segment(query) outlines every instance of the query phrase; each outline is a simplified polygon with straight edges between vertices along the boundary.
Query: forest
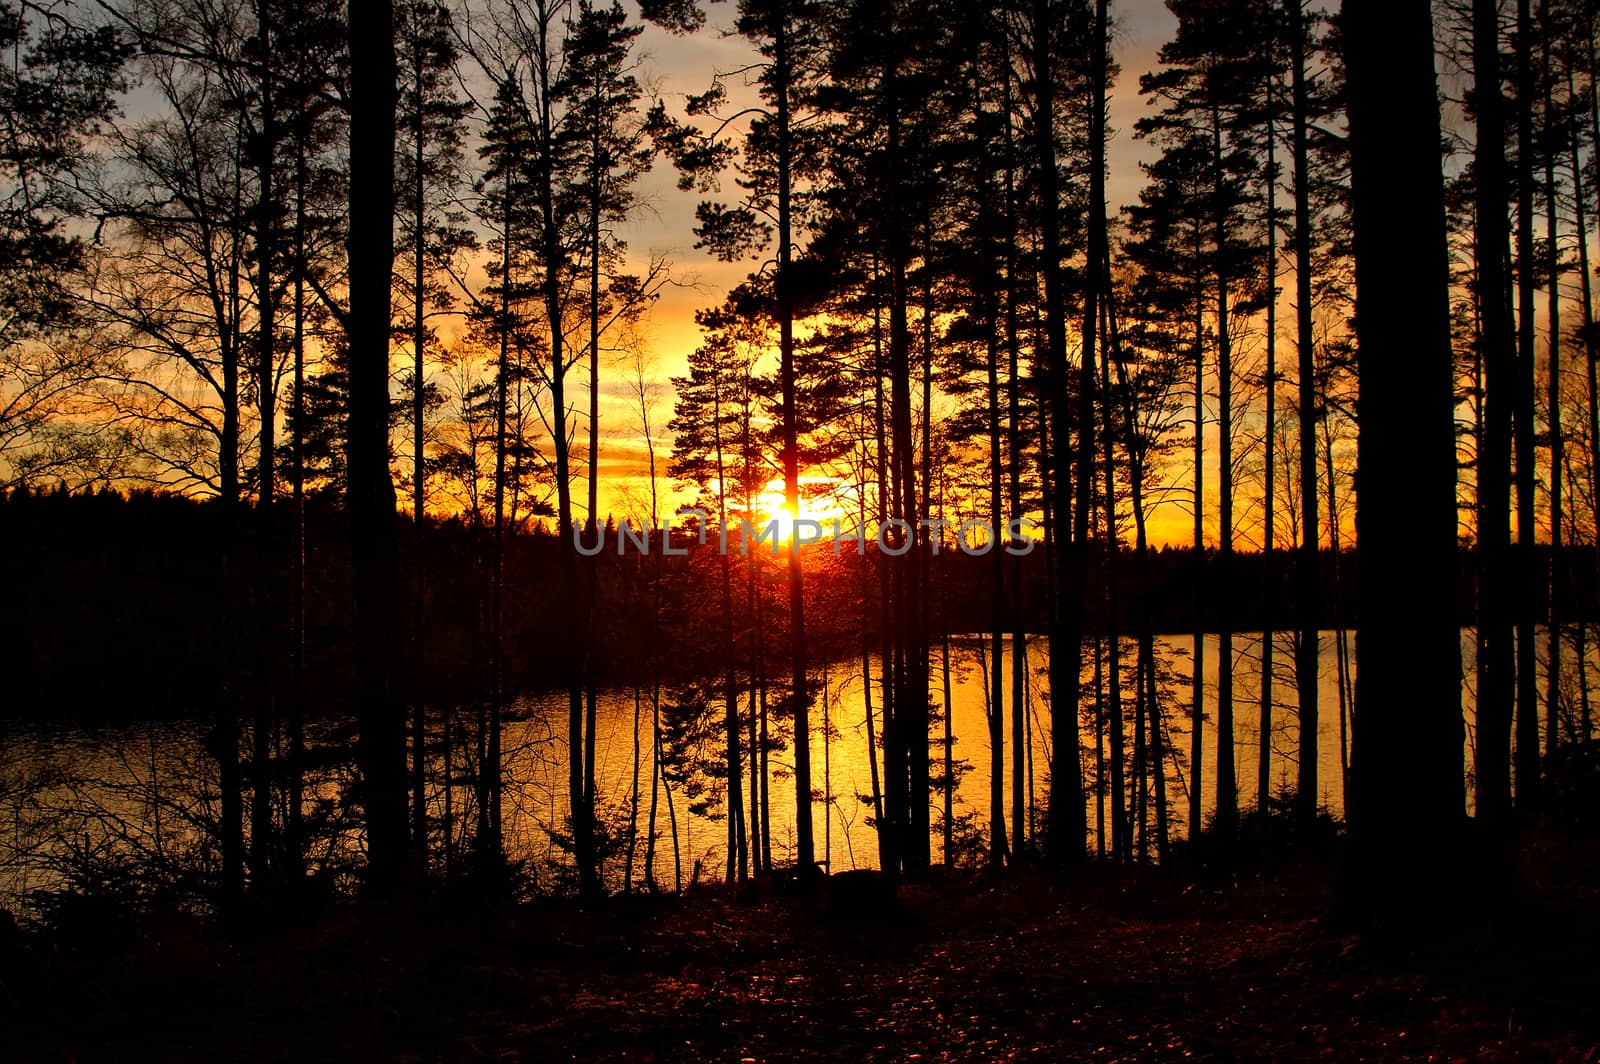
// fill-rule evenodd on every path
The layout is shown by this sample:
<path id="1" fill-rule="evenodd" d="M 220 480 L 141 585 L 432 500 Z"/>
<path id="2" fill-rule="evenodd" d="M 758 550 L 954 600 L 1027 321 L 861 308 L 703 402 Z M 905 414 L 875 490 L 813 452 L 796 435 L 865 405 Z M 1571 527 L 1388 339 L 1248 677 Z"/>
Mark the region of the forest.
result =
<path id="1" fill-rule="evenodd" d="M 942 1059 L 1592 1059 L 1600 1044 L 1582 977 L 1599 942 L 1600 452 L 1600 4 L 1571 0 L 0 0 L 0 546 L 7 701 L 0 711 L 0 1011 L 25 1059 L 263 1058 Z M 176 997 L 204 1016 L 154 1019 Z"/>

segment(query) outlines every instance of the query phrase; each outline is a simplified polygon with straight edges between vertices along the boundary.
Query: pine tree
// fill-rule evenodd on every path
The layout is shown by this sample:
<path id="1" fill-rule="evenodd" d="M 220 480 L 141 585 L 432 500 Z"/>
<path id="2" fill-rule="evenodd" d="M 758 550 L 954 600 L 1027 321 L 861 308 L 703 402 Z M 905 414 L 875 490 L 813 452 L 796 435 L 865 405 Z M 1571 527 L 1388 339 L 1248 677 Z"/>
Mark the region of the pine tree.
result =
<path id="1" fill-rule="evenodd" d="M 1230 586 L 1234 542 L 1235 444 L 1234 342 L 1237 319 L 1248 312 L 1258 238 L 1247 212 L 1253 178 L 1261 172 L 1259 149 L 1258 86 L 1267 70 L 1263 51 L 1253 48 L 1258 22 L 1255 7 L 1232 0 L 1176 0 L 1170 6 L 1179 19 L 1176 37 L 1161 50 L 1162 69 L 1141 78 L 1141 92 L 1165 104 L 1158 114 L 1139 121 L 1138 129 L 1173 150 L 1196 157 L 1210 178 L 1202 193 L 1209 231 L 1204 235 L 1211 315 L 1215 330 L 1219 436 L 1219 543 L 1214 575 L 1223 589 Z M 1215 616 L 1220 626 L 1217 713 L 1216 828 L 1225 847 L 1237 827 L 1238 801 L 1234 764 L 1233 711 L 1233 655 L 1231 614 L 1225 593 Z M 1197 543 L 1202 499 L 1197 476 L 1196 507 Z M 1198 809 L 1191 811 L 1191 834 L 1200 827 Z M 1191 801 L 1198 807 L 1201 788 L 1191 786 Z M 1194 768 L 1199 774 L 1199 742 L 1195 744 Z"/>
<path id="2" fill-rule="evenodd" d="M 410 621 L 412 730 L 411 741 L 412 845 L 425 856 L 428 844 L 427 806 L 425 785 L 427 648 L 424 640 L 426 580 L 423 558 L 426 530 L 429 460 L 426 449 L 429 397 L 438 393 L 427 382 L 428 352 L 438 343 L 428 317 L 451 310 L 454 302 L 440 266 L 477 243 L 454 204 L 463 185 L 465 125 L 471 104 L 461 98 L 455 83 L 456 48 L 449 11 L 431 0 L 401 2 L 396 12 L 399 89 L 397 176 L 397 228 L 405 274 L 395 293 L 409 313 L 411 448 L 411 506 L 414 531 Z"/>
<path id="3" fill-rule="evenodd" d="M 350 47 L 350 381 L 348 463 L 351 537 L 363 688 L 359 719 L 359 752 L 366 817 L 369 885 L 378 892 L 397 888 L 406 868 L 408 849 L 404 718 L 395 705 L 388 635 L 396 586 L 395 495 L 389 468 L 388 382 L 394 222 L 393 207 L 396 81 L 393 5 L 387 0 L 350 0 L 348 15 Z"/>
<path id="4" fill-rule="evenodd" d="M 1430 5 L 1419 0 L 1400 5 L 1372 0 L 1345 0 L 1342 30 L 1349 102 L 1361 416 L 1358 548 L 1361 567 L 1359 653 L 1350 814 L 1356 861 L 1346 882 L 1355 909 L 1399 934 L 1450 923 L 1440 917 L 1457 882 L 1450 871 L 1463 815 L 1460 631 L 1456 610 L 1456 536 L 1454 388 L 1449 337 L 1448 272 Z M 1411 614 L 1402 603 L 1429 602 L 1425 614 Z M 1402 446 L 1412 460 L 1404 464 L 1389 460 Z M 1493 69 L 1492 60 L 1477 67 L 1481 79 Z"/>
<path id="5" fill-rule="evenodd" d="M 765 249 L 777 231 L 772 285 L 779 333 L 782 449 L 786 504 L 791 514 L 799 514 L 798 412 L 796 408 L 794 252 L 803 224 L 803 190 L 797 195 L 817 146 L 815 129 L 807 129 L 807 115 L 819 73 L 822 6 L 810 0 L 745 0 L 740 6 L 737 30 L 757 48 L 763 59 L 754 73 L 762 100 L 747 128 L 740 157 L 740 184 L 747 190 L 743 202 L 731 207 L 711 201 L 702 202 L 697 210 L 699 243 L 728 262 Z M 797 523 L 788 551 L 791 699 L 795 723 L 796 863 L 801 876 L 815 874 L 809 736 L 809 692 L 804 612 L 804 582 Z M 682 131 L 671 150 L 689 185 L 698 175 L 709 182 L 733 152 L 721 136 L 726 120 L 708 135 Z M 691 114 L 715 117 L 727 95 L 720 76 L 706 94 L 691 100 Z"/>
<path id="6" fill-rule="evenodd" d="M 1484 436 L 1478 456 L 1478 654 L 1476 791 L 1478 816 L 1502 824 L 1510 814 L 1510 738 L 1514 700 L 1510 542 L 1512 415 L 1516 376 L 1516 335 L 1508 301 L 1509 284 L 1503 264 L 1511 235 L 1506 217 L 1511 191 L 1505 152 L 1505 98 L 1501 79 L 1498 5 L 1491 0 L 1475 0 L 1473 11 L 1473 105 L 1476 123 L 1475 174 L 1476 219 L 1474 253 L 1487 389 L 1483 401 Z"/>
<path id="7" fill-rule="evenodd" d="M 698 316 L 708 338 L 689 358 L 689 376 L 673 379 L 677 397 L 674 417 L 669 427 L 675 434 L 671 472 L 699 493 L 699 504 L 708 516 L 714 512 L 719 535 L 729 529 L 731 486 L 750 477 L 737 461 L 736 445 L 742 431 L 741 416 L 748 417 L 749 366 L 740 360 L 736 314 L 703 312 Z M 730 836 L 729 875 L 736 871 L 740 882 L 748 878 L 750 853 L 744 815 L 736 635 L 733 595 L 732 558 L 726 549 L 718 551 L 725 738 L 724 764 Z"/>

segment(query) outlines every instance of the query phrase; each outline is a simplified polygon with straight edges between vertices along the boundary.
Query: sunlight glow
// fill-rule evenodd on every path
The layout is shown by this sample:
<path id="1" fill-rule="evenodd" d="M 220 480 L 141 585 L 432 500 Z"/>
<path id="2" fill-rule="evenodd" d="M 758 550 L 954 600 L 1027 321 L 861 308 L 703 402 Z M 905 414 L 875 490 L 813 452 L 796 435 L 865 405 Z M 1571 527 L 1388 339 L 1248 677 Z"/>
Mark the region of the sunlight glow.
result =
<path id="1" fill-rule="evenodd" d="M 833 522 L 846 516 L 831 492 L 837 485 L 836 477 L 801 476 L 799 518 L 807 521 L 816 522 L 816 526 L 805 525 L 799 530 L 802 544 L 812 543 L 831 535 Z M 782 479 L 773 479 L 756 499 L 757 517 L 763 525 L 769 521 L 776 521 L 779 541 L 787 544 L 795 534 L 796 513 L 785 501 L 784 483 Z"/>

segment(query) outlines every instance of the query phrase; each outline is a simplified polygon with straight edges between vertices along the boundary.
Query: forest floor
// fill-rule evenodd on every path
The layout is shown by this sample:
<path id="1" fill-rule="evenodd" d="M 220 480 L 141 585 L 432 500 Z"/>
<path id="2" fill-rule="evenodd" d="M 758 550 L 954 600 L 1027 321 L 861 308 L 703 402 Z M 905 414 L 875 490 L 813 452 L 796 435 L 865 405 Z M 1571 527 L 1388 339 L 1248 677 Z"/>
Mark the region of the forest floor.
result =
<path id="1" fill-rule="evenodd" d="M 1573 947 L 1582 965 L 1464 943 L 1442 959 L 1384 953 L 1330 928 L 1331 870 L 1309 868 L 1225 889 L 1097 870 L 1058 880 L 1025 870 L 995 876 L 940 872 L 896 890 L 875 877 L 847 876 L 808 896 L 777 888 L 699 888 L 683 898 L 632 896 L 588 908 L 548 901 L 495 913 L 454 904 L 327 916 L 251 936 L 220 937 L 196 922 L 148 928 L 119 948 L 89 951 L 27 943 L 25 981 L 0 986 L 0 1058 L 27 1060 L 445 1060 L 612 1061 L 1387 1060 L 1600 1060 L 1600 1027 L 1593 950 Z"/>

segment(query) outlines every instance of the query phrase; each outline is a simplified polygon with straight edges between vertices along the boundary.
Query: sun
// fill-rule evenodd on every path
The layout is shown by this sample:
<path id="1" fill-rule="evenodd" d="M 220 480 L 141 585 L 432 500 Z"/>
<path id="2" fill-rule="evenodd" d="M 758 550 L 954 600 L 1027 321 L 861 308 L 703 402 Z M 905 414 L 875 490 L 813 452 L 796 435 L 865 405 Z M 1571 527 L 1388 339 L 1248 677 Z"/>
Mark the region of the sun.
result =
<path id="1" fill-rule="evenodd" d="M 800 540 L 802 544 L 814 543 L 833 534 L 833 522 L 843 520 L 846 515 L 835 496 L 839 478 L 820 476 L 802 476 L 799 519 L 807 523 L 800 526 Z M 794 538 L 796 527 L 796 513 L 785 501 L 784 483 L 782 479 L 773 479 L 755 500 L 758 514 L 764 525 L 769 522 L 776 524 L 778 542 L 786 544 Z"/>

